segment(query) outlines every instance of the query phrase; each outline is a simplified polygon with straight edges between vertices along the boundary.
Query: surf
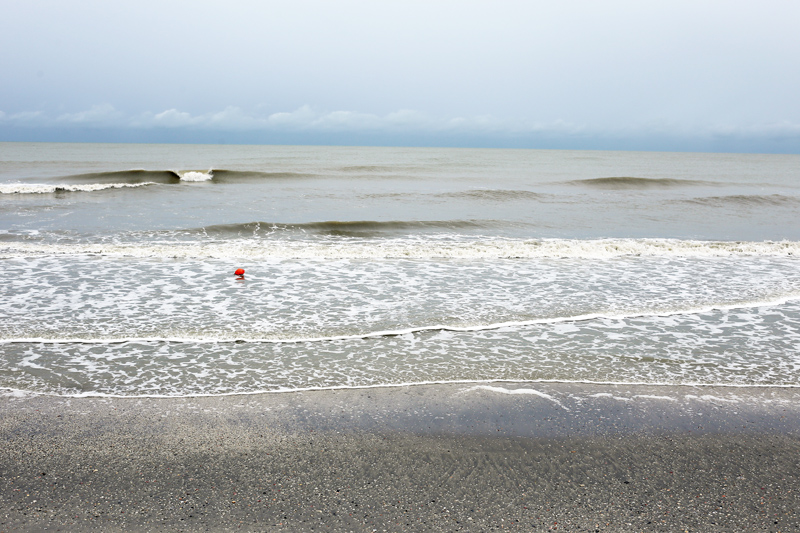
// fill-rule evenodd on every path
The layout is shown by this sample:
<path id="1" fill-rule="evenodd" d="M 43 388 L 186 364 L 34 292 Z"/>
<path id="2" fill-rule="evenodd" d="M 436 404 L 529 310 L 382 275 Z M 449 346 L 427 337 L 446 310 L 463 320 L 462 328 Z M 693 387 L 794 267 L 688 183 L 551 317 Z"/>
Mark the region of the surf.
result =
<path id="1" fill-rule="evenodd" d="M 35 256 L 85 256 L 150 258 L 157 259 L 233 259 L 253 261 L 276 260 L 332 260 L 451 259 L 462 260 L 547 259 L 584 259 L 605 260 L 626 257 L 707 258 L 734 257 L 800 257 L 800 241 L 705 241 L 662 239 L 600 239 L 596 240 L 477 238 L 448 235 L 415 236 L 377 239 L 343 237 L 335 235 L 336 224 L 325 223 L 326 233 L 318 239 L 284 239 L 272 234 L 281 226 L 256 225 L 228 226 L 215 231 L 211 226 L 204 237 L 200 231 L 183 236 L 179 233 L 165 234 L 154 242 L 116 241 L 107 242 L 48 243 L 45 236 L 37 235 L 38 241 L 31 242 L 29 234 L 21 235 L 17 241 L 8 233 L 0 246 L 0 258 Z M 252 237 L 243 237 L 248 232 Z"/>
<path id="2" fill-rule="evenodd" d="M 137 183 L 110 183 L 104 184 L 100 183 L 86 184 L 61 185 L 39 184 L 24 184 L 20 183 L 6 184 L 0 184 L 0 194 L 51 194 L 64 193 L 87 192 L 93 192 L 112 189 L 118 189 L 142 187 L 152 185 L 157 185 L 157 182 L 141 182 Z"/>
<path id="3" fill-rule="evenodd" d="M 193 336 L 170 335 L 142 337 L 119 335 L 107 337 L 0 337 L 0 344 L 99 344 L 106 345 L 135 343 L 152 344 L 301 344 L 352 341 L 440 332 L 467 333 L 512 329 L 523 329 L 531 327 L 586 322 L 602 320 L 615 322 L 643 318 L 664 318 L 686 315 L 695 315 L 720 311 L 734 311 L 742 309 L 767 308 L 780 306 L 800 299 L 800 292 L 793 291 L 789 293 L 745 300 L 720 302 L 688 306 L 674 306 L 652 309 L 631 309 L 627 311 L 605 311 L 559 316 L 547 316 L 528 319 L 463 325 L 442 323 L 347 334 L 335 334 L 312 336 L 271 335 L 267 336 L 232 334 L 227 335 Z"/>

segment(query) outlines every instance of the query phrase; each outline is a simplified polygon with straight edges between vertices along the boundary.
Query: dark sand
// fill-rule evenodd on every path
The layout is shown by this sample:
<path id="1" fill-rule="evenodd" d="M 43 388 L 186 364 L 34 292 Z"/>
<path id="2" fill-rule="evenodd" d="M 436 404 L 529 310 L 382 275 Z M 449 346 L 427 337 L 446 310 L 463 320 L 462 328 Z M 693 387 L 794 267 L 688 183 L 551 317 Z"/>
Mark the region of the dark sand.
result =
<path id="1" fill-rule="evenodd" d="M 505 383 L 477 389 L 470 385 L 442 385 L 186 399 L 72 399 L 36 396 L 0 397 L 0 531 L 426 531 L 550 530 L 577 531 L 800 531 L 800 390 Z"/>

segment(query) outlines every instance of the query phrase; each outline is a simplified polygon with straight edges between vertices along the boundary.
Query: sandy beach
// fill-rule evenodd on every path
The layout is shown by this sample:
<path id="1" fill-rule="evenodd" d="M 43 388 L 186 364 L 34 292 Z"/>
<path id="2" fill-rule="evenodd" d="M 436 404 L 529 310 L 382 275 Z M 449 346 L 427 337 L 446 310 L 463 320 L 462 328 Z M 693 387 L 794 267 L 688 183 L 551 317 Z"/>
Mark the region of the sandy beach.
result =
<path id="1" fill-rule="evenodd" d="M 504 529 L 527 531 L 794 531 L 800 528 L 800 390 L 778 388 L 607 386 L 598 385 L 498 383 L 490 385 L 456 384 L 173 399 L 69 398 L 38 396 L 5 396 L 0 403 L 1 531 L 482 531 Z"/>

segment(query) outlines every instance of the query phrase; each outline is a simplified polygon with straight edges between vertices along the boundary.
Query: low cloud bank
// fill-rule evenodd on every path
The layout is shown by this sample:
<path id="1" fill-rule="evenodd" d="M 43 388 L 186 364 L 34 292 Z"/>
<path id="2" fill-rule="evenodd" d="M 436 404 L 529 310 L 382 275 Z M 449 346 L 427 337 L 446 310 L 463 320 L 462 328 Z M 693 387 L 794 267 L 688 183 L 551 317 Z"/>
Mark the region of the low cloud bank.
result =
<path id="1" fill-rule="evenodd" d="M 108 104 L 102 104 L 83 111 L 51 116 L 42 111 L 7 114 L 0 112 L 0 123 L 22 127 L 62 127 L 66 126 L 107 128 L 117 127 L 144 129 L 161 128 L 184 128 L 226 131 L 259 131 L 263 130 L 304 131 L 417 131 L 421 132 L 446 131 L 509 133 L 523 133 L 529 131 L 557 131 L 570 134 L 580 132 L 584 127 L 559 121 L 548 124 L 527 124 L 500 120 L 488 115 L 471 117 L 435 118 L 413 110 L 400 110 L 382 116 L 373 114 L 348 111 L 318 112 L 306 105 L 290 112 L 280 112 L 268 114 L 248 113 L 237 107 L 230 106 L 219 112 L 194 115 L 174 108 L 157 113 L 147 112 L 128 116 Z"/>
<path id="2" fill-rule="evenodd" d="M 713 151 L 800 153 L 800 124 L 787 121 L 757 124 L 729 124 L 695 125 L 655 122 L 622 128 L 603 128 L 561 121 L 547 123 L 504 119 L 489 115 L 462 117 L 435 117 L 413 110 L 400 110 L 384 115 L 347 111 L 318 111 L 307 105 L 293 111 L 269 113 L 247 112 L 237 107 L 228 107 L 219 112 L 195 114 L 173 108 L 156 113 L 127 114 L 108 104 L 101 104 L 82 111 L 58 114 L 36 111 L 9 113 L 0 112 L 0 140 L 11 141 L 39 140 L 50 141 L 181 142 L 216 142 L 298 144 L 340 144 L 554 148 Z"/>

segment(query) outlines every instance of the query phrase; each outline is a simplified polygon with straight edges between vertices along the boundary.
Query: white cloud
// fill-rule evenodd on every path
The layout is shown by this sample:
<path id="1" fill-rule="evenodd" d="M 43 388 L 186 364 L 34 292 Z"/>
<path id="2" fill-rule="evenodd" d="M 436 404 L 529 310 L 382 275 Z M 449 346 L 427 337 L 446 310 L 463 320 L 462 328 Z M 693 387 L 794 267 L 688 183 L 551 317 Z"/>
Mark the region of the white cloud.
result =
<path id="1" fill-rule="evenodd" d="M 385 118 L 390 123 L 400 126 L 408 126 L 412 127 L 429 126 L 431 121 L 426 115 L 414 110 L 400 110 L 395 112 L 387 114 Z"/>
<path id="2" fill-rule="evenodd" d="M 653 120 L 620 128 L 603 128 L 560 120 L 541 122 L 507 119 L 491 115 L 436 117 L 412 109 L 402 109 L 383 115 L 346 110 L 318 111 L 307 104 L 293 111 L 267 114 L 257 109 L 253 114 L 238 107 L 230 106 L 218 112 L 196 114 L 172 108 L 159 112 L 146 112 L 135 115 L 127 115 L 110 104 L 98 104 L 86 110 L 58 115 L 54 118 L 43 111 L 29 111 L 10 114 L 0 111 L 0 124 L 31 128 L 67 127 L 72 126 L 136 130 L 167 129 L 190 131 L 296 133 L 339 133 L 368 134 L 372 133 L 435 136 L 463 135 L 489 139 L 527 139 L 537 138 L 622 140 L 649 138 L 680 139 L 690 142 L 702 142 L 722 139 L 794 142 L 800 141 L 800 124 L 788 121 L 747 124 L 691 124 L 665 120 Z"/>
<path id="3" fill-rule="evenodd" d="M 325 130 L 344 131 L 348 131 L 357 130 L 366 131 L 378 129 L 388 129 L 392 125 L 376 115 L 347 111 L 335 111 L 320 115 L 311 125 L 311 127 Z"/>
<path id="4" fill-rule="evenodd" d="M 712 134 L 717 136 L 747 138 L 753 136 L 768 138 L 800 138 L 800 124 L 792 123 L 788 121 L 777 122 L 751 125 L 747 126 L 735 125 L 719 125 L 715 126 L 710 130 Z"/>
<path id="5" fill-rule="evenodd" d="M 62 122 L 80 124 L 112 124 L 117 123 L 124 118 L 124 114 L 118 111 L 109 103 L 94 106 L 88 110 L 72 113 L 63 114 L 56 118 L 56 122 Z"/>
<path id="6" fill-rule="evenodd" d="M 264 120 L 256 118 L 247 114 L 239 108 L 234 106 L 229 106 L 222 111 L 207 115 L 206 122 L 209 127 L 224 129 L 257 129 L 264 126 Z"/>
<path id="7" fill-rule="evenodd" d="M 42 125 L 50 121 L 46 114 L 42 111 L 25 111 L 8 115 L 4 115 L 0 118 L 3 122 L 26 126 L 37 126 Z"/>
<path id="8" fill-rule="evenodd" d="M 173 108 L 151 116 L 149 114 L 145 114 L 145 120 L 142 125 L 143 127 L 153 126 L 176 127 L 185 127 L 199 124 L 199 120 L 186 112 L 181 112 Z"/>
<path id="9" fill-rule="evenodd" d="M 270 125 L 281 127 L 302 127 L 307 126 L 313 122 L 316 117 L 316 115 L 309 105 L 305 105 L 293 112 L 282 112 L 274 113 L 268 116 L 267 121 Z"/>

